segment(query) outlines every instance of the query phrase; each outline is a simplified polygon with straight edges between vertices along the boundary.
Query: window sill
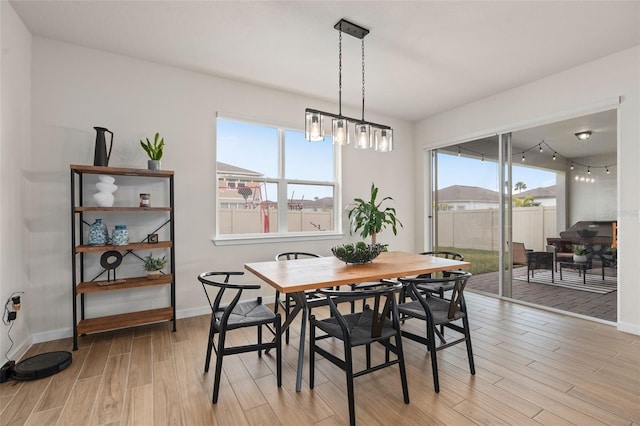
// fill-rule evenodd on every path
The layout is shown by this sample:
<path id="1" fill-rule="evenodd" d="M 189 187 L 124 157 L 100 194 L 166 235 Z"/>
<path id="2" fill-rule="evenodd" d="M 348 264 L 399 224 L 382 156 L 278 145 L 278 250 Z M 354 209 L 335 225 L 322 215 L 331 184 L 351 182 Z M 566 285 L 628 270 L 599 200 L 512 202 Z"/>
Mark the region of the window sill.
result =
<path id="1" fill-rule="evenodd" d="M 250 244 L 275 243 L 282 242 L 308 241 L 329 240 L 341 240 L 344 238 L 344 234 L 340 233 L 316 233 L 312 234 L 301 234 L 279 235 L 240 235 L 217 237 L 213 237 L 213 243 L 217 246 L 243 245 Z"/>

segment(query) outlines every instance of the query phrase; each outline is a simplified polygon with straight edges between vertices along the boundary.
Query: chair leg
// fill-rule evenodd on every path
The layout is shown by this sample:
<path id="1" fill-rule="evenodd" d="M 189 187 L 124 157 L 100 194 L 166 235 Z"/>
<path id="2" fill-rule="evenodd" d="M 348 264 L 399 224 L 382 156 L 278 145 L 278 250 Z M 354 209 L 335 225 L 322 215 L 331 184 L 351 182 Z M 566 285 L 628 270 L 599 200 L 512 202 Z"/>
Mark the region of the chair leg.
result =
<path id="1" fill-rule="evenodd" d="M 404 400 L 405 404 L 409 404 L 409 395 L 405 364 L 402 343 L 401 333 L 399 328 L 395 337 L 396 346 L 398 361 L 399 368 Z"/>
<path id="2" fill-rule="evenodd" d="M 282 325 L 281 316 L 277 313 L 274 326 L 276 334 L 275 336 L 276 354 L 277 383 L 279 389 L 282 385 L 282 344 L 281 331 Z"/>
<path id="3" fill-rule="evenodd" d="M 472 347 L 468 317 L 465 315 L 463 318 L 463 324 L 464 330 L 465 340 L 467 351 L 469 361 L 470 373 L 475 376 L 475 365 L 473 355 Z"/>
<path id="4" fill-rule="evenodd" d="M 257 327 L 257 336 L 258 344 L 261 345 L 262 343 L 262 325 L 261 325 Z M 262 356 L 262 351 L 260 348 L 258 351 L 258 357 L 261 358 Z"/>
<path id="5" fill-rule="evenodd" d="M 437 358 L 435 342 L 435 326 L 427 323 L 427 343 L 428 349 L 430 353 L 432 366 L 432 372 L 434 384 L 434 389 L 436 393 L 439 393 L 439 380 L 438 373 Z"/>
<path id="6" fill-rule="evenodd" d="M 354 383 L 353 362 L 352 357 L 351 348 L 345 341 L 344 346 L 345 364 L 347 385 L 348 401 L 350 421 L 350 426 L 356 426 L 355 406 Z"/>
<path id="7" fill-rule="evenodd" d="M 309 371 L 310 375 L 309 380 L 309 385 L 310 389 L 314 389 L 315 367 L 315 316 L 310 317 L 309 338 Z"/>
<path id="8" fill-rule="evenodd" d="M 214 404 L 217 403 L 219 392 L 220 383 L 222 368 L 222 363 L 224 355 L 225 340 L 226 334 L 226 330 L 220 330 L 218 342 L 218 349 L 216 363 L 213 394 L 212 401 Z"/>
<path id="9" fill-rule="evenodd" d="M 208 342 L 205 363 L 204 371 L 207 372 L 209 371 L 211 354 L 212 354 L 213 343 L 215 336 L 215 329 L 213 324 L 214 318 L 212 314 L 212 321 L 210 327 Z"/>

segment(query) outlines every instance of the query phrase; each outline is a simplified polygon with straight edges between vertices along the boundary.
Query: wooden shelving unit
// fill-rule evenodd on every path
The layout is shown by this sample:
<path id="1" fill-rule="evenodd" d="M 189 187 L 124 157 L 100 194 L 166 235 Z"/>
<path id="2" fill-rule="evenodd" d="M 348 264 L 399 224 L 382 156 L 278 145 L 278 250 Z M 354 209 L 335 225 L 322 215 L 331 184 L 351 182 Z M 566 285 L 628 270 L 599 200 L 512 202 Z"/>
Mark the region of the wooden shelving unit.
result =
<path id="1" fill-rule="evenodd" d="M 73 349 L 77 351 L 79 335 L 135 326 L 164 321 L 173 321 L 173 331 L 176 331 L 175 290 L 174 172 L 166 170 L 154 170 L 76 165 L 71 165 L 71 227 L 72 253 Z M 103 174 L 113 176 L 127 176 L 139 178 L 157 178 L 166 179 L 170 206 L 150 207 L 127 206 L 123 207 L 105 207 L 85 206 L 83 198 L 84 178 L 87 174 Z M 88 225 L 83 217 L 88 213 L 98 213 L 112 215 L 117 219 L 132 214 L 163 214 L 167 216 L 166 222 L 161 227 L 169 227 L 170 240 L 155 243 L 135 242 L 125 245 L 88 245 L 84 243 L 84 226 Z M 110 280 L 85 279 L 87 261 L 85 254 L 115 251 L 127 253 L 154 249 L 169 249 L 169 264 L 170 272 L 155 279 L 144 277 L 129 277 Z M 165 307 L 85 319 L 85 308 L 87 304 L 99 304 L 102 296 L 113 291 L 125 291 L 136 288 L 150 288 L 170 285 L 170 299 Z"/>

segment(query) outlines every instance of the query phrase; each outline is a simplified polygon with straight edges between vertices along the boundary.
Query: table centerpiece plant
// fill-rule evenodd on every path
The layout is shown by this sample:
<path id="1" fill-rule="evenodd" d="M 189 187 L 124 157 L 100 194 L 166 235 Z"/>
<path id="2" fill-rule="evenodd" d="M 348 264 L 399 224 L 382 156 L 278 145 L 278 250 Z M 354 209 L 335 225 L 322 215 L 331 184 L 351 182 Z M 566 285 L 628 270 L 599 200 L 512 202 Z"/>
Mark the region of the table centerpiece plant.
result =
<path id="1" fill-rule="evenodd" d="M 371 244 L 367 245 L 363 240 L 355 244 L 346 244 L 332 248 L 333 254 L 338 258 L 348 263 L 366 263 L 370 262 L 382 252 L 387 250 L 387 245 L 377 243 L 377 234 L 384 230 L 387 226 L 391 226 L 394 235 L 397 235 L 397 228 L 403 226 L 396 215 L 396 211 L 394 207 L 383 207 L 384 201 L 393 201 L 392 197 L 385 197 L 379 201 L 377 200 L 379 190 L 373 182 L 370 190 L 370 196 L 368 200 L 361 198 L 355 198 L 353 207 L 349 210 L 348 217 L 351 223 L 350 235 L 359 231 L 359 235 L 364 239 L 371 237 Z"/>

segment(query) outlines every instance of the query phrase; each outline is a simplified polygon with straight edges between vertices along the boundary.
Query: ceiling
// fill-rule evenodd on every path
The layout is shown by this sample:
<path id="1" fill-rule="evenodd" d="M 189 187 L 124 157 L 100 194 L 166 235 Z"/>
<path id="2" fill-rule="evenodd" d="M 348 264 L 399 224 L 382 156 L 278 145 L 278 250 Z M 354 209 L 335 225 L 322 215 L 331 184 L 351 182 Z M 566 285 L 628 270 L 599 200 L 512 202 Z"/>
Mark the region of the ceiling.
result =
<path id="1" fill-rule="evenodd" d="M 338 20 L 345 18 L 371 30 L 365 38 L 366 109 L 409 121 L 415 121 L 640 44 L 640 1 L 239 1 L 105 1 L 9 0 L 13 7 L 32 34 L 165 64 L 253 83 L 336 102 L 338 95 L 338 32 L 333 27 Z M 361 47 L 358 39 L 345 35 L 343 41 L 343 105 L 359 109 L 361 105 Z"/>

